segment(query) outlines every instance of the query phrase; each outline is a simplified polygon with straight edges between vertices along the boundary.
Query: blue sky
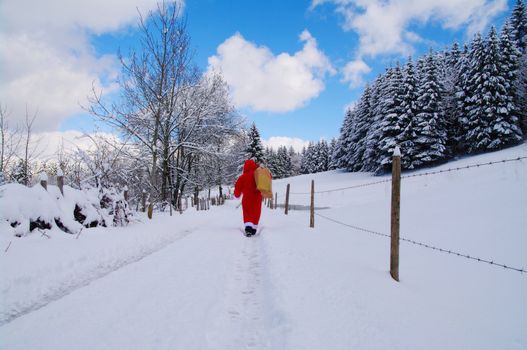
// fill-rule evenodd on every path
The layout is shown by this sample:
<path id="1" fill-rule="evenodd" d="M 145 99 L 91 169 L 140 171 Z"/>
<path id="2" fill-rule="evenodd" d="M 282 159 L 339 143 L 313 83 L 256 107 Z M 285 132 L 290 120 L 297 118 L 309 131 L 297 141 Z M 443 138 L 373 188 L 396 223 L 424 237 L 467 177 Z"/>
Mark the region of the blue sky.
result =
<path id="1" fill-rule="evenodd" d="M 233 100 L 242 114 L 258 126 L 263 139 L 275 145 L 279 142 L 299 145 L 306 141 L 338 136 L 346 106 L 358 99 L 365 81 L 370 81 L 387 66 L 398 60 L 405 60 L 409 54 L 419 55 L 431 48 L 440 49 L 456 40 L 463 43 L 477 31 L 486 31 L 493 24 L 499 27 L 514 5 L 515 0 L 404 0 L 380 1 L 372 0 L 252 1 L 186 0 L 183 5 L 188 21 L 187 27 L 196 53 L 195 63 L 204 70 L 210 67 L 222 70 L 233 94 Z M 84 103 L 92 84 L 109 92 L 115 92 L 116 86 L 112 83 L 118 70 L 115 54 L 120 47 L 125 53 L 128 47 L 136 45 L 136 5 L 144 12 L 155 7 L 155 1 L 146 0 L 82 1 L 50 0 L 45 7 L 36 0 L 5 0 L 0 5 L 3 24 L 0 28 L 0 43 L 14 49 L 0 53 L 2 81 L 0 91 L 4 97 L 2 103 L 9 105 L 16 115 L 24 99 L 34 101 L 29 107 L 39 111 L 39 128 L 44 131 L 93 130 L 93 122 L 78 106 Z M 34 15 L 26 11 L 27 5 L 34 9 Z"/>

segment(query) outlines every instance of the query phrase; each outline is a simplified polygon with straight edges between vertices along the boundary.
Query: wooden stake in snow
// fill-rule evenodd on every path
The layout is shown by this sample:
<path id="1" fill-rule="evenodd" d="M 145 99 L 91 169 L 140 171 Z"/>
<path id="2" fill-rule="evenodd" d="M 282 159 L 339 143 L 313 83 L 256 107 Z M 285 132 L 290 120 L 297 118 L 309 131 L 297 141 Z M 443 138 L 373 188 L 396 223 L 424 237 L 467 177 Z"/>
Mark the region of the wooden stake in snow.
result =
<path id="1" fill-rule="evenodd" d="M 46 173 L 45 172 L 41 172 L 43 173 L 40 173 L 40 183 L 43 188 L 47 191 L 47 187 L 48 177 Z"/>
<path id="2" fill-rule="evenodd" d="M 396 146 L 393 154 L 392 173 L 392 185 L 391 208 L 391 246 L 390 269 L 390 274 L 394 280 L 399 281 L 399 239 L 400 217 L 400 196 L 401 174 L 401 153 L 399 147 Z"/>
<path id="3" fill-rule="evenodd" d="M 289 196 L 290 184 L 287 184 L 286 190 L 285 207 L 285 215 L 289 214 L 288 213 L 289 200 Z"/>
<path id="4" fill-rule="evenodd" d="M 310 209 L 310 228 L 314 228 L 314 180 L 312 180 L 311 185 L 311 192 Z"/>
<path id="5" fill-rule="evenodd" d="M 64 175 L 62 169 L 58 169 L 57 174 L 57 185 L 62 195 L 63 197 L 64 195 L 64 189 L 63 191 L 64 183 Z"/>
<path id="6" fill-rule="evenodd" d="M 277 192 L 275 192 L 274 207 L 274 209 L 277 209 L 277 202 L 278 204 L 277 199 Z"/>

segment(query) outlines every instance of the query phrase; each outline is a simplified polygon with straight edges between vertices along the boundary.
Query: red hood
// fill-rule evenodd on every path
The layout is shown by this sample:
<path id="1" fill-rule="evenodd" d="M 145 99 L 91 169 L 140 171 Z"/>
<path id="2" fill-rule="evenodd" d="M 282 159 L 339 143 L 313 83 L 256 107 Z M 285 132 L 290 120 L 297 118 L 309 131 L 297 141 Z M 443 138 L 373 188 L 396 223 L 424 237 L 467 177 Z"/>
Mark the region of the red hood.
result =
<path id="1" fill-rule="evenodd" d="M 248 160 L 246 160 L 244 164 L 243 173 L 245 173 L 256 170 L 258 167 L 254 160 L 250 159 Z"/>

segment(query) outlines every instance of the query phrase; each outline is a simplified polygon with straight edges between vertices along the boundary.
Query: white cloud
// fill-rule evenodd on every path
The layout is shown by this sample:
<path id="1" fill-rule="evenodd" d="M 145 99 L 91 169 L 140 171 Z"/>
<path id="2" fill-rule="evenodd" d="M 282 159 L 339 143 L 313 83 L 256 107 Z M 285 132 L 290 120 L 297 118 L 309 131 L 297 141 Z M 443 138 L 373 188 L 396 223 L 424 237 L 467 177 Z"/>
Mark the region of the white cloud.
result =
<path id="1" fill-rule="evenodd" d="M 325 3 L 332 3 L 336 9 L 344 18 L 342 26 L 343 30 L 356 32 L 359 37 L 359 46 L 356 57 L 356 61 L 383 54 L 396 54 L 407 55 L 413 53 L 413 43 L 427 42 L 416 33 L 409 30 L 410 25 L 414 23 L 422 24 L 435 23 L 446 29 L 458 29 L 463 26 L 467 26 L 467 36 L 471 37 L 475 32 L 483 30 L 493 18 L 507 8 L 507 0 L 367 0 L 313 0 L 310 6 L 311 10 Z M 353 74 L 349 74 L 344 77 L 353 85 L 359 78 Z"/>
<path id="2" fill-rule="evenodd" d="M 229 38 L 218 47 L 216 55 L 208 58 L 209 69 L 221 71 L 230 88 L 234 102 L 239 107 L 249 107 L 257 111 L 285 112 L 294 110 L 304 105 L 310 100 L 318 96 L 325 87 L 323 79 L 328 74 L 335 74 L 335 71 L 326 55 L 318 49 L 316 41 L 306 29 L 300 35 L 300 39 L 304 44 L 303 49 L 292 55 L 285 53 L 275 55 L 266 47 L 257 45 L 244 39 L 242 35 L 238 33 Z"/>
<path id="3" fill-rule="evenodd" d="M 348 62 L 343 69 L 343 81 L 349 82 L 351 87 L 357 87 L 361 86 L 364 82 L 363 80 L 363 76 L 371 71 L 371 69 L 363 60 L 359 58 L 359 59 L 352 61 Z"/>
<path id="4" fill-rule="evenodd" d="M 34 125 L 36 130 L 55 130 L 65 118 L 81 111 L 80 102 L 85 104 L 93 83 L 98 89 L 104 86 L 107 93 L 116 87 L 110 82 L 114 80 L 118 69 L 117 61 L 114 55 L 97 57 L 89 41 L 89 35 L 116 31 L 138 21 L 137 7 L 144 13 L 157 7 L 156 0 L 117 0 L 108 2 L 104 0 L 78 0 L 73 2 L 68 0 L 5 0 L 0 3 L 0 20 L 2 27 L 0 34 L 0 93 L 1 103 L 7 106 L 12 112 L 11 117 L 14 122 L 23 120 L 26 107 L 32 112 L 38 109 L 39 113 Z"/>
<path id="5" fill-rule="evenodd" d="M 104 139 L 113 143 L 118 143 L 120 139 L 117 135 L 107 132 L 102 132 L 86 133 L 74 130 L 64 131 L 34 132 L 31 136 L 29 147 L 30 156 L 33 160 L 44 161 L 52 160 L 57 161 L 58 151 L 62 150 L 67 154 L 75 151 L 78 149 L 85 150 L 95 150 L 95 146 L 91 138 Z M 14 152 L 14 158 L 24 157 L 25 147 L 25 143 L 23 137 Z"/>
<path id="6" fill-rule="evenodd" d="M 310 141 L 303 140 L 299 138 L 294 138 L 282 136 L 274 136 L 266 140 L 262 139 L 262 143 L 264 147 L 269 147 L 276 150 L 281 146 L 285 146 L 289 149 L 291 145 L 296 152 L 301 152 L 303 147 L 307 147 Z"/>

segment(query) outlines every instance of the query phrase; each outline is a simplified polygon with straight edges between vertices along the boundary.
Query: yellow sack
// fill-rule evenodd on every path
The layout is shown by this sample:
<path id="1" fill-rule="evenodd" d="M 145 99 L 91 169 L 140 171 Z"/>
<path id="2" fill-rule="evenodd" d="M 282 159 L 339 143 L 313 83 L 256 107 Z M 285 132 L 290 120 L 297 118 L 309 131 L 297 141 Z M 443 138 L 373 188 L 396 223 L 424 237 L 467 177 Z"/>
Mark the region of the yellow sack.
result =
<path id="1" fill-rule="evenodd" d="M 256 186 L 258 190 L 262 193 L 263 198 L 273 198 L 272 187 L 272 178 L 271 173 L 268 168 L 260 167 L 255 170 L 255 176 Z"/>

